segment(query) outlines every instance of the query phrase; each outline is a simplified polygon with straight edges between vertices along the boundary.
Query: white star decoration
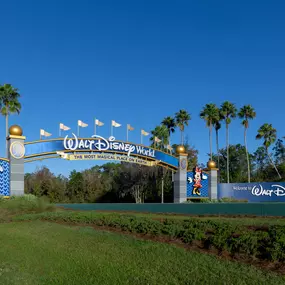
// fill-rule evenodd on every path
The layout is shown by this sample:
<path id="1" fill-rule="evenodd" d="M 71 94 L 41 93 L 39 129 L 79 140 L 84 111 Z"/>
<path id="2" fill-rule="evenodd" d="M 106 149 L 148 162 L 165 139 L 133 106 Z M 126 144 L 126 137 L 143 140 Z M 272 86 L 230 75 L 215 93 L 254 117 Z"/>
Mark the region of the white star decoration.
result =
<path id="1" fill-rule="evenodd" d="M 0 164 L 0 172 L 3 172 L 4 170 L 2 166 Z"/>

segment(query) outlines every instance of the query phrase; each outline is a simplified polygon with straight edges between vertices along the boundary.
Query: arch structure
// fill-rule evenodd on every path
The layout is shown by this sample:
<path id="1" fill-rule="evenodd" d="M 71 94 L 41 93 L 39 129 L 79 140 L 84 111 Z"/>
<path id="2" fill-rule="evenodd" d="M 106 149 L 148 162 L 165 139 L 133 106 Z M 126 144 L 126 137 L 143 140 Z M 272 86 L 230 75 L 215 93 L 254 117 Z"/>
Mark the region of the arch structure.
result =
<path id="1" fill-rule="evenodd" d="M 177 156 L 143 145 L 129 142 L 115 140 L 114 136 L 107 139 L 97 135 L 89 138 L 79 138 L 74 134 L 70 137 L 58 138 L 54 139 L 26 142 L 21 130 L 20 134 L 10 134 L 7 138 L 9 150 L 8 153 L 8 158 L 0 158 L 0 196 L 11 196 L 24 195 L 24 164 L 38 160 L 54 158 L 59 158 L 69 160 L 114 160 L 138 164 L 148 166 L 153 166 L 158 165 L 169 169 L 175 172 L 173 176 L 174 188 L 174 203 L 180 203 L 184 202 L 189 198 L 201 198 L 208 195 L 208 186 L 211 187 L 217 183 L 211 179 L 212 175 L 210 173 L 208 182 L 208 175 L 197 168 L 193 171 L 187 171 L 187 156 L 184 147 L 180 146 L 180 151 L 177 152 Z M 21 127 L 15 126 L 18 130 Z"/>
<path id="2" fill-rule="evenodd" d="M 100 136 L 95 135 L 90 138 L 79 138 L 73 133 L 73 137 L 69 137 L 46 140 L 27 142 L 24 143 L 25 150 L 24 161 L 25 163 L 44 159 L 57 158 L 61 158 L 69 160 L 117 160 L 149 166 L 159 165 L 176 171 L 179 166 L 179 159 L 171 154 L 146 146 L 129 142 L 118 141 L 113 137 L 106 139 Z"/>

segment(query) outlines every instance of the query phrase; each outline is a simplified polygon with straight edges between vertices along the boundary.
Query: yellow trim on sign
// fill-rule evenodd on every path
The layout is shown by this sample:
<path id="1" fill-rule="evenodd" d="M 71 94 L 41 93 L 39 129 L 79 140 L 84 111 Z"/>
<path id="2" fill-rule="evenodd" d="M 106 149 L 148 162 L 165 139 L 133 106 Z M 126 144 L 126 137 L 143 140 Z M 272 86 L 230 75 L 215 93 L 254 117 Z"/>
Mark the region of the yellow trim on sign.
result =
<path id="1" fill-rule="evenodd" d="M 1 160 L 9 162 L 9 159 L 0 157 L 0 161 Z"/>
<path id="2" fill-rule="evenodd" d="M 62 158 L 58 155 L 51 155 L 57 153 L 55 152 L 47 152 L 45 153 L 41 153 L 39 156 L 38 154 L 25 157 L 24 163 L 27 163 L 42 160 L 52 158 Z M 146 158 L 146 157 L 135 154 L 132 154 L 132 156 L 135 156 L 140 158 L 144 160 L 150 161 L 157 162 L 157 165 L 164 166 L 162 167 L 173 169 L 171 170 L 176 170 L 179 168 L 165 162 L 160 161 L 152 158 Z M 79 153 L 77 152 L 84 153 L 84 152 L 87 153 L 98 152 L 103 153 L 101 152 L 103 151 L 95 150 L 89 152 L 85 150 L 74 151 L 66 150 L 61 152 L 70 153 Z M 126 154 L 125 152 L 109 151 L 108 152 L 102 152 L 104 153 L 122 154 Z M 48 156 L 44 157 L 46 156 L 44 155 L 50 155 Z M 34 158 L 34 157 L 38 157 L 39 158 Z M 28 158 L 32 158 L 33 159 L 28 159 Z"/>
<path id="3" fill-rule="evenodd" d="M 27 144 L 32 144 L 42 142 L 47 142 L 60 140 L 64 140 L 64 138 L 52 138 L 54 139 L 40 140 L 39 140 L 27 142 L 23 143 L 26 145 Z M 69 139 L 73 139 L 75 138 L 71 138 Z"/>
<path id="4" fill-rule="evenodd" d="M 50 156 L 37 158 L 26 160 L 25 159 L 24 163 L 28 163 L 41 160 L 53 158 L 60 158 L 60 156 L 56 155 L 52 156 Z"/>
<path id="5" fill-rule="evenodd" d="M 10 135 L 6 138 L 9 139 L 13 138 L 16 139 L 20 139 L 24 140 L 27 138 L 24 136 L 18 136 L 14 135 Z"/>
<path id="6" fill-rule="evenodd" d="M 16 159 L 22 159 L 24 157 L 25 153 L 25 147 L 22 143 L 18 141 L 14 141 L 10 146 L 10 150 L 9 148 L 11 156 Z M 23 147 L 23 153 L 20 157 L 16 157 L 12 152 L 12 147 L 16 144 L 22 145 L 20 146 Z"/>

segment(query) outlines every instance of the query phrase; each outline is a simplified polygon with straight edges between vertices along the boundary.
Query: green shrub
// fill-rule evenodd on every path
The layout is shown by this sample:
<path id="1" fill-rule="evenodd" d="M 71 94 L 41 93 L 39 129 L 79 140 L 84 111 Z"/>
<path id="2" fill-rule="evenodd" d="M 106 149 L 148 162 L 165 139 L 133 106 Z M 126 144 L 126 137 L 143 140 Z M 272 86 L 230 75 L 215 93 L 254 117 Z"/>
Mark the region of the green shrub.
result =
<path id="1" fill-rule="evenodd" d="M 245 199 L 238 199 L 231 197 L 224 197 L 220 199 L 219 198 L 218 202 L 223 203 L 246 203 L 249 201 Z"/>
<path id="2" fill-rule="evenodd" d="M 8 199 L 1 200 L 0 207 L 0 208 L 5 209 L 12 213 L 26 213 L 30 212 L 37 213 L 48 211 L 52 211 L 55 209 L 54 205 L 50 204 L 46 197 L 41 197 L 39 198 L 33 195 L 29 194 L 28 194 L 29 195 L 17 196 L 12 196 Z"/>
<path id="3" fill-rule="evenodd" d="M 281 226 L 271 226 L 268 231 L 269 237 L 270 243 L 269 241 L 270 253 L 270 259 L 274 260 L 272 261 L 276 261 L 278 260 L 284 262 L 285 260 L 285 228 Z"/>
<path id="4" fill-rule="evenodd" d="M 225 222 L 221 222 L 210 220 L 202 220 L 193 219 L 181 220 L 167 219 L 160 221 L 149 218 L 120 214 L 110 214 L 106 215 L 89 212 L 70 212 L 65 211 L 61 212 L 45 212 L 37 214 L 26 214 L 14 218 L 15 221 L 40 219 L 50 221 L 61 221 L 76 224 L 91 224 L 99 226 L 106 226 L 123 230 L 128 232 L 153 235 L 162 235 L 169 238 L 179 239 L 185 243 L 190 244 L 194 241 L 201 241 L 206 249 L 212 247 L 222 251 L 230 252 L 232 255 L 241 254 L 246 256 L 283 262 L 285 261 L 285 228 L 281 226 L 270 226 L 267 232 L 263 229 L 252 230 L 241 226 L 235 225 Z"/>

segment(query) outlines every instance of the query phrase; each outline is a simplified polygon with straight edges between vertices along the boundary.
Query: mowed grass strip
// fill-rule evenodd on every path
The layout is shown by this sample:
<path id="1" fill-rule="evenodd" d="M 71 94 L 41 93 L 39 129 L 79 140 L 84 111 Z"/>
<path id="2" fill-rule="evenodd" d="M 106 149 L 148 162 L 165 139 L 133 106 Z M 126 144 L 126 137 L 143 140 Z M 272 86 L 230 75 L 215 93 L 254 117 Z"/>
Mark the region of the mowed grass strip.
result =
<path id="1" fill-rule="evenodd" d="M 1 284 L 49 284 L 93 284 L 104 285 L 125 284 L 214 284 L 259 284 L 284 284 L 285 278 L 269 273 L 265 273 L 252 267 L 233 262 L 225 261 L 209 255 L 186 251 L 167 244 L 138 240 L 132 237 L 101 231 L 96 231 L 92 228 L 72 227 L 47 222 L 34 221 L 26 223 L 14 223 L 0 224 L 0 276 Z"/>

